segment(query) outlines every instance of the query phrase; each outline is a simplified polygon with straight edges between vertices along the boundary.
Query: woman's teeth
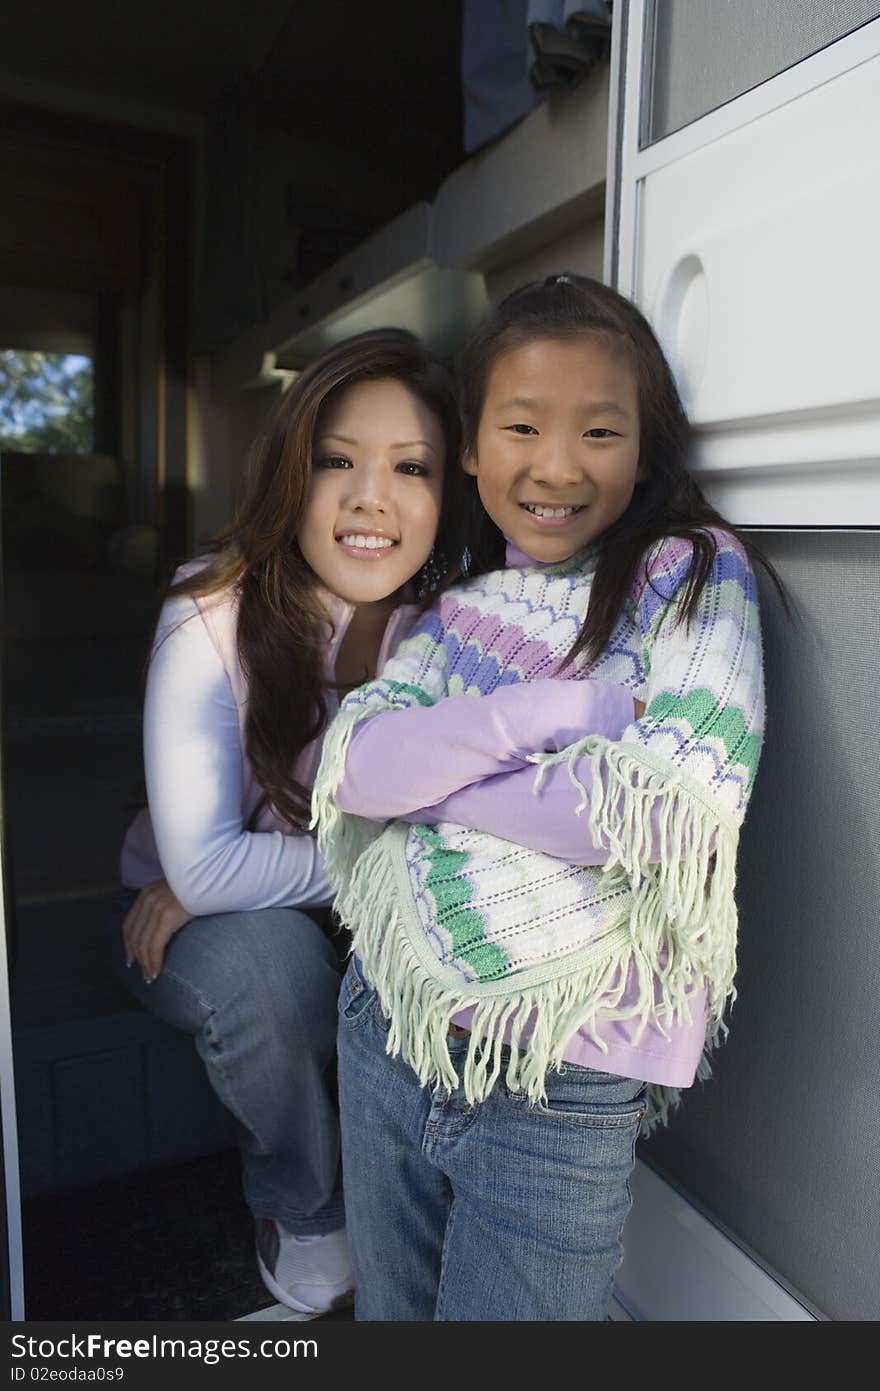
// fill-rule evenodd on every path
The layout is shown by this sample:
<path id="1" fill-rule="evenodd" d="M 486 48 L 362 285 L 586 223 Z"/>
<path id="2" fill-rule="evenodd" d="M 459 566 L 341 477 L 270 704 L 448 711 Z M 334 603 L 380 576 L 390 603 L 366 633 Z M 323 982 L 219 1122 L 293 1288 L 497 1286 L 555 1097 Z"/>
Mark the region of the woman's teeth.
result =
<path id="1" fill-rule="evenodd" d="M 376 536 L 367 536 L 360 534 L 344 535 L 339 538 L 342 544 L 358 548 L 374 550 L 391 548 L 396 543 L 389 538 Z"/>
<path id="2" fill-rule="evenodd" d="M 522 504 L 525 510 L 536 516 L 557 519 L 567 517 L 581 510 L 580 506 L 554 507 L 534 504 Z"/>

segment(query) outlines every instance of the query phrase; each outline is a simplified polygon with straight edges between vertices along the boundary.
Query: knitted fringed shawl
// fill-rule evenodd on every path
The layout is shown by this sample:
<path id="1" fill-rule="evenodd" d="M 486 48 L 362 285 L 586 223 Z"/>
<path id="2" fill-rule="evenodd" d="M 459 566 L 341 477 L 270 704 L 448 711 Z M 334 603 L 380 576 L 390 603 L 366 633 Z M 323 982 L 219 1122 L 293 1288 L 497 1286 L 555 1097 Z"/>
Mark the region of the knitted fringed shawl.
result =
<path id="1" fill-rule="evenodd" d="M 313 812 L 338 910 L 389 1020 L 388 1051 L 403 1056 L 426 1086 L 457 1086 L 447 1044 L 448 1024 L 457 1011 L 474 1008 L 463 1087 L 470 1103 L 486 1098 L 504 1068 L 508 1085 L 539 1100 L 548 1068 L 558 1068 L 571 1035 L 585 1028 L 604 1050 L 596 1025 L 603 1020 L 634 1019 L 636 1044 L 647 1025 L 689 1018 L 689 1001 L 705 987 L 708 1013 L 707 1048 L 698 1076 L 708 1075 L 708 1052 L 726 1032 L 724 1009 L 735 996 L 737 917 L 734 896 L 737 838 L 758 764 L 764 714 L 760 636 L 754 575 L 738 542 L 718 531 L 716 561 L 693 620 L 684 624 L 679 609 L 693 554 L 689 543 L 671 538 L 647 558 L 608 648 L 589 670 L 578 661 L 559 671 L 586 613 L 592 566 L 586 555 L 560 566 L 509 568 L 460 584 L 426 614 L 378 679 L 350 694 L 328 732 L 314 791 Z M 588 675 L 627 685 L 648 708 L 615 742 L 590 734 L 560 753 L 533 753 L 537 786 L 550 763 L 564 762 L 581 794 L 578 812 L 610 848 L 604 867 L 578 866 L 444 821 L 433 827 L 377 823 L 340 812 L 333 803 L 354 727 L 378 713 L 553 675 L 575 680 Z M 678 1092 L 652 1085 L 646 1127 L 665 1119 Z M 659 863 L 649 858 L 658 829 L 664 850 Z M 624 990 L 632 973 L 639 986 L 635 998 Z"/>

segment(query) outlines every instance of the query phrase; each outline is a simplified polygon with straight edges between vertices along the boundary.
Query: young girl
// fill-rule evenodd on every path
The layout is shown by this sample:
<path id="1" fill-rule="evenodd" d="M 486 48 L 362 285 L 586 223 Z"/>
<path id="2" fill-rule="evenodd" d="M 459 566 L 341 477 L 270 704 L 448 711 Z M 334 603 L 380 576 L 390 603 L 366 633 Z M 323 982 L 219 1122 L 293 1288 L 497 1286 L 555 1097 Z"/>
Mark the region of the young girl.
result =
<path id="1" fill-rule="evenodd" d="M 686 471 L 687 423 L 669 369 L 648 324 L 631 304 L 598 283 L 567 275 L 516 292 L 491 315 L 463 358 L 464 464 L 486 513 L 473 515 L 470 577 L 443 595 L 375 681 L 348 697 L 327 738 L 313 800 L 339 912 L 354 934 L 355 952 L 340 999 L 339 1064 L 348 1219 L 354 1254 L 358 1317 L 384 1319 L 602 1319 L 610 1301 L 638 1129 L 666 1112 L 673 1092 L 692 1083 L 703 1053 L 724 1031 L 723 1010 L 734 989 L 736 920 L 733 892 L 737 836 L 754 776 L 763 729 L 762 669 L 755 585 L 744 543 L 710 507 Z"/>
<path id="2" fill-rule="evenodd" d="M 325 1311 L 351 1291 L 351 1275 L 339 1178 L 339 1136 L 334 1096 L 325 1076 L 334 1054 L 339 974 L 335 947 L 304 909 L 331 903 L 331 892 L 314 839 L 307 833 L 310 790 L 324 729 L 342 694 L 375 673 L 419 611 L 400 602 L 435 581 L 451 542 L 445 521 L 456 487 L 444 489 L 447 463 L 458 459 L 458 415 L 450 378 L 410 334 L 389 329 L 368 333 L 334 347 L 302 373 L 280 402 L 269 425 L 262 459 L 235 523 L 213 556 L 181 568 L 160 617 L 147 683 L 144 729 L 149 810 L 140 814 L 127 835 L 122 857 L 125 917 L 120 941 L 133 994 L 166 1021 L 192 1034 L 214 1090 L 239 1124 L 245 1198 L 257 1221 L 258 1267 L 270 1292 L 305 1318 Z"/>

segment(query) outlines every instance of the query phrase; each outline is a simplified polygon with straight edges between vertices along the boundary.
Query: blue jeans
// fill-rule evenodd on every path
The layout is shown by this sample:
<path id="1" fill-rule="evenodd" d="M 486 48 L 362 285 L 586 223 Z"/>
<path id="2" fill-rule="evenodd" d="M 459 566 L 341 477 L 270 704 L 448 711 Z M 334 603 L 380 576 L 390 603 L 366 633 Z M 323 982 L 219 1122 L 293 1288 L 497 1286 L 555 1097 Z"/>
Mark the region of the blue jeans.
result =
<path id="1" fill-rule="evenodd" d="M 340 976 L 335 950 L 318 925 L 306 914 L 287 907 L 193 918 L 169 942 L 162 971 L 154 983 L 147 987 L 136 964 L 125 969 L 120 925 L 136 893 L 123 890 L 114 917 L 114 956 L 123 982 L 145 1007 L 173 1026 L 192 1035 L 214 1091 L 238 1123 L 245 1200 L 256 1217 L 273 1218 L 300 1236 L 341 1229 L 345 1220 L 341 1189 L 339 1125 L 332 1074 L 335 1049 L 336 1007 Z"/>
<path id="2" fill-rule="evenodd" d="M 524 1321 L 604 1320 L 621 1256 L 621 1235 L 631 1200 L 629 1185 L 646 1086 L 641 1082 L 570 1065 L 547 1076 L 547 1101 L 534 1105 L 505 1086 L 502 1075 L 488 1099 L 476 1107 L 467 1104 L 460 1084 L 468 1039 L 449 1038 L 450 1052 L 460 1077 L 456 1091 L 431 1094 L 403 1061 L 386 1056 L 387 1027 L 377 997 L 352 959 L 339 998 L 338 1068 L 348 1234 L 354 1265 L 358 1320 Z"/>

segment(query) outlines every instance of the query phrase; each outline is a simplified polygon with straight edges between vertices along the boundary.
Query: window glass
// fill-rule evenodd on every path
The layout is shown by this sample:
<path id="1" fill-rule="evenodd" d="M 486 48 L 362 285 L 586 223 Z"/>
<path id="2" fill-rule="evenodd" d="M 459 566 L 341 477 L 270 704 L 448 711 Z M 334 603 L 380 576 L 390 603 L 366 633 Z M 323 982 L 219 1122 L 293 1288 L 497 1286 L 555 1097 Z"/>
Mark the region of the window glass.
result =
<path id="1" fill-rule="evenodd" d="M 774 4 L 756 4 L 754 0 L 732 0 L 709 4 L 702 0 L 654 0 L 648 11 L 648 73 L 650 100 L 645 103 L 647 123 L 641 144 L 651 144 L 749 90 L 880 15 L 879 0 L 791 0 L 779 0 Z"/>
<path id="2" fill-rule="evenodd" d="M 7 349 L 0 351 L 0 450 L 27 453 L 91 454 L 94 449 L 94 365 L 92 359 L 83 355 Z"/>

